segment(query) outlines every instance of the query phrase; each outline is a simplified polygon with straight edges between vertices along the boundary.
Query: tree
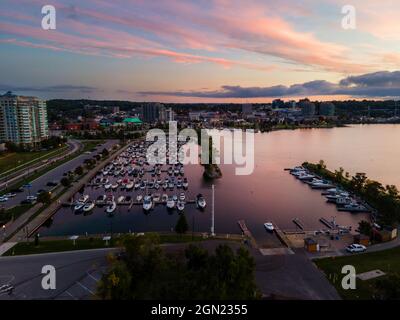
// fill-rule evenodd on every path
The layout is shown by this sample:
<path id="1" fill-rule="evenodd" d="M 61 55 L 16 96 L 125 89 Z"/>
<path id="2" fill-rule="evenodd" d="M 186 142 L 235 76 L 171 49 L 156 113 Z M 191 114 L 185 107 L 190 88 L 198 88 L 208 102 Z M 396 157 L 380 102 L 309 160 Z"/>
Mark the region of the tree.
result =
<path id="1" fill-rule="evenodd" d="M 61 182 L 61 184 L 65 187 L 69 187 L 71 184 L 71 182 L 69 178 L 65 177 L 63 177 L 60 182 Z"/>
<path id="2" fill-rule="evenodd" d="M 358 227 L 360 234 L 366 235 L 367 236 L 371 236 L 372 234 L 372 227 L 370 223 L 367 221 L 363 220 L 359 222 L 359 227 Z"/>
<path id="3" fill-rule="evenodd" d="M 221 245 L 216 248 L 215 254 L 211 254 L 203 248 L 191 245 L 186 248 L 184 256 L 176 253 L 166 254 L 158 243 L 159 236 L 126 236 L 122 242 L 124 255 L 120 259 L 113 258 L 109 259 L 110 266 L 99 283 L 96 294 L 103 299 L 126 299 L 155 300 L 168 298 L 172 300 L 185 299 L 197 300 L 202 299 L 238 299 L 242 300 L 255 299 L 260 296 L 255 283 L 255 265 L 254 260 L 247 249 L 242 248 L 234 252 L 228 245 Z"/>
<path id="4" fill-rule="evenodd" d="M 44 204 L 49 204 L 51 201 L 51 193 L 49 192 L 41 192 L 38 196 L 37 200 L 39 201 L 37 202 L 40 202 Z"/>
<path id="5" fill-rule="evenodd" d="M 176 233 L 181 234 L 183 234 L 187 232 L 189 227 L 187 222 L 186 217 L 184 213 L 180 214 L 177 222 L 175 228 Z"/>
<path id="6" fill-rule="evenodd" d="M 399 300 L 400 298 L 400 276 L 396 275 L 391 275 L 377 280 L 375 286 L 376 290 L 375 297 L 380 300 Z"/>
<path id="7" fill-rule="evenodd" d="M 79 176 L 83 174 L 83 168 L 80 166 L 78 166 L 74 171 L 75 174 Z"/>
<path id="8" fill-rule="evenodd" d="M 107 157 L 109 155 L 109 151 L 105 148 L 104 148 L 101 153 L 102 153 L 103 157 Z"/>

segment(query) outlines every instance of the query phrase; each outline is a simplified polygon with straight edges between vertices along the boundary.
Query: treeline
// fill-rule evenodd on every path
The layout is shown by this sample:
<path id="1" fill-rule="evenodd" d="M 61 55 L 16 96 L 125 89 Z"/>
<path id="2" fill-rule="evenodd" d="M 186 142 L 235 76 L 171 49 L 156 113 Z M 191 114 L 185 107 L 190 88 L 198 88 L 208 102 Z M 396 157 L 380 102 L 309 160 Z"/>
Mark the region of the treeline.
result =
<path id="1" fill-rule="evenodd" d="M 110 266 L 108 270 L 103 276 L 98 287 L 97 294 L 101 299 L 124 300 L 198 300 L 202 299 L 215 300 L 228 299 L 237 300 L 259 299 L 260 295 L 255 283 L 255 263 L 248 250 L 241 248 L 234 252 L 228 245 L 219 245 L 213 254 L 202 248 L 192 245 L 187 246 L 184 253 L 166 253 L 164 248 L 160 247 L 158 234 L 142 236 L 127 236 L 123 241 L 124 251 L 120 258 L 110 257 Z"/>
<path id="2" fill-rule="evenodd" d="M 328 170 L 323 160 L 322 160 L 317 164 L 307 163 L 303 163 L 304 167 L 328 180 L 330 180 L 338 184 L 348 191 L 352 192 L 360 197 L 375 209 L 377 210 L 378 216 L 378 222 L 383 225 L 396 226 L 400 220 L 400 196 L 399 191 L 395 185 L 383 185 L 379 182 L 369 179 L 365 173 L 356 173 L 353 177 L 341 167 L 333 172 Z"/>
<path id="3" fill-rule="evenodd" d="M 16 144 L 10 141 L 5 141 L 5 145 L 7 152 L 29 152 L 33 150 L 48 149 L 53 149 L 61 146 L 65 143 L 67 139 L 66 138 L 62 138 L 58 136 L 50 136 L 49 138 L 40 142 L 36 145 L 32 147 L 24 145 Z"/>

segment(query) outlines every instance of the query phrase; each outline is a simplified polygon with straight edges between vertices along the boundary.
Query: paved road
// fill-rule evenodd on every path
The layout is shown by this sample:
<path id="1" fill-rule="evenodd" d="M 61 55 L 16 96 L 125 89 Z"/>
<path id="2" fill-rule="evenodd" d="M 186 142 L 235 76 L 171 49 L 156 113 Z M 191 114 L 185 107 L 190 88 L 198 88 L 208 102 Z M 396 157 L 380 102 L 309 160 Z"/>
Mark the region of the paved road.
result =
<path id="1" fill-rule="evenodd" d="M 17 182 L 26 176 L 30 174 L 35 170 L 44 168 L 47 164 L 40 161 L 26 167 L 18 172 L 15 172 L 11 174 L 1 178 L 0 189 L 2 190 L 11 185 Z M 53 162 L 51 161 L 56 161 L 70 155 L 79 150 L 81 146 L 80 142 L 76 140 L 68 140 L 67 143 L 70 149 L 66 151 L 68 152 L 63 154 L 48 158 L 48 161 Z"/>
<path id="2" fill-rule="evenodd" d="M 29 189 L 21 193 L 17 193 L 17 196 L 2 204 L 6 207 L 4 208 L 9 208 L 19 204 L 23 200 L 30 194 L 35 195 L 37 191 L 41 189 L 47 190 L 51 189 L 45 185 L 50 181 L 55 181 L 59 182 L 62 178 L 64 173 L 68 171 L 74 170 L 77 166 L 82 165 L 85 159 L 90 159 L 95 155 L 101 152 L 104 148 L 108 149 L 114 145 L 119 141 L 117 140 L 108 140 L 101 146 L 97 147 L 97 150 L 89 154 L 83 154 L 67 162 L 48 172 L 31 182 L 33 186 Z"/>
<path id="3" fill-rule="evenodd" d="M 97 282 L 106 266 L 106 254 L 117 249 L 98 249 L 96 250 L 88 250 L 59 253 L 54 253 L 0 258 L 0 285 L 7 284 L 13 285 L 14 289 L 11 295 L 6 293 L 0 294 L 0 300 L 19 300 L 42 299 L 91 299 L 96 289 Z M 51 265 L 55 267 L 56 271 L 56 290 L 44 290 L 41 285 L 42 280 L 44 275 L 41 272 L 43 265 Z"/>

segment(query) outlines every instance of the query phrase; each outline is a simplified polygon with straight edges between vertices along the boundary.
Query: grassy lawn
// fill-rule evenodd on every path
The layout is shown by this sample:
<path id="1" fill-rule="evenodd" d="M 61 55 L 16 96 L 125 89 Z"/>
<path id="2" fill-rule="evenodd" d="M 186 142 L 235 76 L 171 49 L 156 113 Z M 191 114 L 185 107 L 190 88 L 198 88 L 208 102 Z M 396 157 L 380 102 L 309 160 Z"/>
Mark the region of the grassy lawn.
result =
<path id="1" fill-rule="evenodd" d="M 91 239 L 86 238 L 82 239 L 77 239 L 74 247 L 72 240 L 51 240 L 39 241 L 39 245 L 35 246 L 33 241 L 28 243 L 24 242 L 19 243 L 4 254 L 4 256 L 37 254 L 42 253 L 57 252 L 79 250 L 102 248 L 119 246 L 119 238 L 114 238 L 107 247 L 104 240 L 97 238 L 93 238 Z M 161 234 L 159 237 L 160 243 L 182 243 L 197 242 L 205 240 L 200 236 L 195 236 L 193 237 L 189 234 L 182 235 L 172 234 Z"/>
<path id="2" fill-rule="evenodd" d="M 30 243 L 22 242 L 19 243 L 4 254 L 3 256 L 22 255 L 36 254 L 43 253 L 58 252 L 79 250 L 92 249 L 103 248 L 107 247 L 102 239 L 78 239 L 74 246 L 72 240 L 65 240 L 43 241 L 39 241 L 39 245 L 35 246 L 34 242 L 28 242 Z M 109 245 L 112 246 L 112 244 Z"/>
<path id="3" fill-rule="evenodd" d="M 43 160 L 47 159 L 47 158 L 56 156 L 60 154 L 66 150 L 66 146 L 58 148 L 45 151 L 29 152 L 7 153 L 0 156 L 0 172 L 4 173 L 9 170 L 13 170 L 8 173 L 8 174 L 14 171 L 13 168 L 19 167 L 16 169 L 21 169 L 26 165 L 30 165 Z"/>
<path id="4" fill-rule="evenodd" d="M 82 143 L 84 147 L 83 148 L 83 152 L 85 152 L 89 151 L 94 148 L 99 148 L 101 147 L 97 147 L 98 144 L 102 144 L 106 142 L 103 140 L 82 140 L 81 143 Z M 101 151 L 103 149 L 99 150 Z"/>
<path id="5" fill-rule="evenodd" d="M 382 251 L 342 257 L 319 259 L 314 261 L 319 268 L 324 271 L 328 279 L 335 287 L 341 296 L 345 299 L 372 299 L 373 291 L 374 293 L 376 279 L 381 279 L 384 277 L 381 277 L 365 281 L 358 279 L 356 283 L 357 289 L 355 290 L 343 290 L 341 286 L 341 279 L 345 275 L 341 274 L 341 270 L 344 265 L 353 265 L 355 268 L 358 274 L 378 269 L 384 271 L 387 275 L 394 274 L 400 275 L 400 247 Z"/>

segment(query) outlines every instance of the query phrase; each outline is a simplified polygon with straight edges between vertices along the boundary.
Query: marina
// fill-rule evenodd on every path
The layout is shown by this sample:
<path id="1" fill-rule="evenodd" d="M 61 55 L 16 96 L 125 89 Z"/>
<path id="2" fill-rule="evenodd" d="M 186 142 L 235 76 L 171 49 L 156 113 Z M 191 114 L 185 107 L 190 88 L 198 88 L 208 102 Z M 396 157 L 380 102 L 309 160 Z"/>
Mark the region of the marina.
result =
<path id="1" fill-rule="evenodd" d="M 233 165 L 220 165 L 224 178 L 211 182 L 203 179 L 203 166 L 195 164 L 184 165 L 184 176 L 175 175 L 168 164 L 161 166 L 160 176 L 152 176 L 152 168 L 143 162 L 146 174 L 143 178 L 131 176 L 125 171 L 125 177 L 131 181 L 135 180 L 133 189 L 122 188 L 123 180 L 115 191 L 111 190 L 105 191 L 103 183 L 96 182 L 96 177 L 103 179 L 101 171 L 85 184 L 84 194 L 88 194 L 91 200 L 96 201 L 98 197 L 110 193 L 115 194 L 115 202 L 121 194 L 126 197 L 122 203 L 117 205 L 112 217 L 105 213 L 105 206 L 96 205 L 90 212 L 82 212 L 75 214 L 70 204 L 80 198 L 79 192 L 73 199 L 69 199 L 48 222 L 40 230 L 40 235 L 49 236 L 80 234 L 93 234 L 115 232 L 171 231 L 175 226 L 178 218 L 176 204 L 181 192 L 185 193 L 185 211 L 190 231 L 193 227 L 196 232 L 210 232 L 211 222 L 211 186 L 215 183 L 215 232 L 235 234 L 239 231 L 237 221 L 244 219 L 248 228 L 260 246 L 269 242 L 271 237 L 265 230 L 264 223 L 270 220 L 286 232 L 302 230 L 292 221 L 296 218 L 300 219 L 306 231 L 327 229 L 319 220 L 322 216 L 329 221 L 334 215 L 338 224 L 344 226 L 351 226 L 355 231 L 359 221 L 368 219 L 368 213 L 339 211 L 338 207 L 320 193 L 328 193 L 330 189 L 311 189 L 307 184 L 291 175 L 284 168 L 290 169 L 306 160 L 316 162 L 323 157 L 332 168 L 342 165 L 351 170 L 354 159 L 358 159 L 357 167 L 373 174 L 372 167 L 358 163 L 366 158 L 365 152 L 359 155 L 349 154 L 350 161 L 344 164 L 335 162 L 335 158 L 331 156 L 324 140 L 318 140 L 322 133 L 331 136 L 330 141 L 331 145 L 339 139 L 344 143 L 341 137 L 348 132 L 363 132 L 355 135 L 363 138 L 369 134 L 360 127 L 327 130 L 291 131 L 282 131 L 255 135 L 255 145 L 264 147 L 255 147 L 255 160 L 257 164 L 253 175 L 236 177 Z M 152 188 L 150 183 L 161 179 L 163 184 L 168 176 L 168 171 L 172 172 L 177 183 L 177 178 L 187 178 L 188 189 L 174 187 L 172 192 L 169 187 L 164 191 L 163 187 Z M 148 194 L 153 195 L 160 194 L 160 203 L 153 201 L 154 207 L 146 214 L 143 210 L 143 197 Z M 208 204 L 203 210 L 199 210 L 194 202 L 201 193 Z M 296 143 L 299 139 L 305 143 L 314 140 L 313 147 L 306 152 Z M 123 177 L 109 175 L 105 177 L 111 185 Z M 148 181 L 148 188 L 141 189 L 139 179 Z M 167 194 L 170 199 L 163 205 L 163 194 Z M 171 199 L 176 195 L 176 200 Z"/>

